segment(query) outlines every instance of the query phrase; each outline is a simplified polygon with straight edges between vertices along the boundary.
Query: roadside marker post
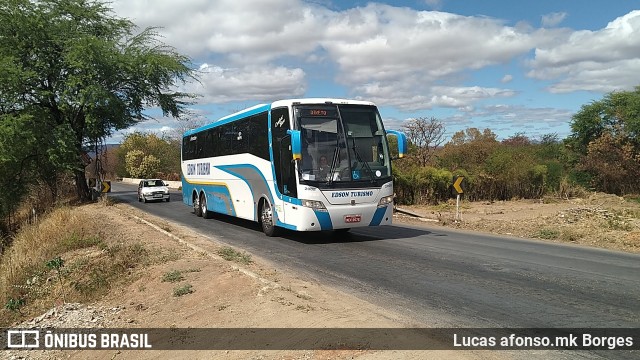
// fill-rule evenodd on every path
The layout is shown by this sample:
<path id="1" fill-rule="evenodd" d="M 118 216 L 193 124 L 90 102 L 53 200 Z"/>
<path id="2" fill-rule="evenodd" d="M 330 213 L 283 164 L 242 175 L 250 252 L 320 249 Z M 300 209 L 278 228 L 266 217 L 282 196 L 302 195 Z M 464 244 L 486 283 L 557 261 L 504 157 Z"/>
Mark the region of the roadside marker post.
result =
<path id="1" fill-rule="evenodd" d="M 462 176 L 454 176 L 453 179 L 453 186 L 452 184 L 453 189 L 456 193 L 456 213 L 454 221 L 457 222 L 461 221 L 461 215 L 459 207 L 460 207 L 460 202 L 461 194 L 464 193 L 464 177 Z"/>
<path id="2" fill-rule="evenodd" d="M 101 181 L 101 193 L 110 193 L 111 191 L 111 181 L 105 180 L 107 181 Z"/>

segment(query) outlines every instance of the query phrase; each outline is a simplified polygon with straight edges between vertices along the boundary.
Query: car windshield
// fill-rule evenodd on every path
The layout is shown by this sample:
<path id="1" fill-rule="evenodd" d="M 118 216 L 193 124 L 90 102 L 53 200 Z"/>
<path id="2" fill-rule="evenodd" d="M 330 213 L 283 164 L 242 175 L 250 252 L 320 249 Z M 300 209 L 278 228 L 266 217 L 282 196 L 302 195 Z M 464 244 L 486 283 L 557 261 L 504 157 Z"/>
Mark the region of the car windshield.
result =
<path id="1" fill-rule="evenodd" d="M 323 104 L 318 106 L 307 105 L 299 106 L 297 112 L 302 138 L 302 160 L 299 166 L 300 178 L 302 182 L 311 182 L 320 187 L 358 182 L 364 185 L 374 182 L 389 181 L 391 173 L 387 141 L 380 117 L 375 106 L 348 105 L 331 105 Z"/>
<path id="2" fill-rule="evenodd" d="M 145 181 L 143 185 L 145 187 L 150 187 L 165 186 L 165 185 L 162 180 L 147 180 L 149 181 Z"/>

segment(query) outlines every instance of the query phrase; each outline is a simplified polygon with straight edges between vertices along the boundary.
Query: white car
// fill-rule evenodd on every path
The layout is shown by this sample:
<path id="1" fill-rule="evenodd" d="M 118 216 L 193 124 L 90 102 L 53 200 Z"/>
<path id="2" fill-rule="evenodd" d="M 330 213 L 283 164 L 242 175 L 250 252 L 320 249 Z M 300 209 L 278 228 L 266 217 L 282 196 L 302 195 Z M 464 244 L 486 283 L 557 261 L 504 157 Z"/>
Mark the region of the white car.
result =
<path id="1" fill-rule="evenodd" d="M 146 202 L 153 200 L 166 200 L 168 203 L 170 200 L 169 188 L 165 182 L 159 179 L 144 179 L 140 181 L 138 188 L 138 201 Z"/>

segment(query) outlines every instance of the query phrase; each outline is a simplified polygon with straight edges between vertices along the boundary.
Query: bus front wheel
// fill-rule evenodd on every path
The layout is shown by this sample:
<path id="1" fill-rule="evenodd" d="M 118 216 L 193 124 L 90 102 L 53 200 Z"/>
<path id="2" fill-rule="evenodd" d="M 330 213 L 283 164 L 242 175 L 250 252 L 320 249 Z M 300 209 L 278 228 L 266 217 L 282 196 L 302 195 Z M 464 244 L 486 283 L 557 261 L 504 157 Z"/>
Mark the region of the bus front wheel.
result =
<path id="1" fill-rule="evenodd" d="M 260 214 L 260 221 L 263 231 L 267 236 L 272 237 L 277 235 L 277 229 L 274 223 L 274 219 L 273 212 L 271 206 L 269 202 L 265 200 L 262 204 Z"/>

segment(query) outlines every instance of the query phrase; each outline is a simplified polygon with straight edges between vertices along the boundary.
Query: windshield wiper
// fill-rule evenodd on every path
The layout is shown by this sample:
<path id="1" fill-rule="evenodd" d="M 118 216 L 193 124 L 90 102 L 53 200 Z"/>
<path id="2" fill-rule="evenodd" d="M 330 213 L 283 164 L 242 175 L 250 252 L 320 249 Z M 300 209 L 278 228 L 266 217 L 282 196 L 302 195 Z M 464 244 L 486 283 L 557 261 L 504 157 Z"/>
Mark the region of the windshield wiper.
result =
<path id="1" fill-rule="evenodd" d="M 363 161 L 361 157 L 356 148 L 355 138 L 351 136 L 353 145 L 352 149 L 356 157 L 357 161 L 361 164 L 362 164 L 362 168 L 366 169 L 369 174 L 371 182 L 374 182 L 374 174 L 367 162 Z"/>
<path id="2" fill-rule="evenodd" d="M 339 147 L 337 143 L 336 146 L 333 156 L 332 162 L 328 173 L 329 175 L 329 180 L 327 181 L 328 185 L 333 183 L 335 167 L 337 166 L 339 153 Z"/>

